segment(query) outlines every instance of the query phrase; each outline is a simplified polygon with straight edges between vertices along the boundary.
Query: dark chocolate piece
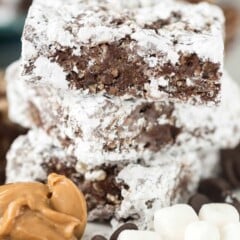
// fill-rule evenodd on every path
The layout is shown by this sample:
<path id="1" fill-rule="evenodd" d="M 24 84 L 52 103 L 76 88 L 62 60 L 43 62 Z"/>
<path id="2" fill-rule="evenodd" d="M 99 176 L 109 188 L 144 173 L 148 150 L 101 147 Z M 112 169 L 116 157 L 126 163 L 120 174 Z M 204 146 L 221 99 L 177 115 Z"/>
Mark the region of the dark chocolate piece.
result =
<path id="1" fill-rule="evenodd" d="M 117 240 L 119 236 L 121 233 L 122 232 L 125 230 L 138 230 L 138 228 L 135 224 L 131 223 L 127 223 L 125 224 L 120 227 L 111 235 L 110 240 Z"/>
<path id="2" fill-rule="evenodd" d="M 199 190 L 198 188 L 199 193 L 203 194 L 209 197 L 210 200 L 214 202 L 222 202 L 224 201 L 225 193 L 231 190 L 231 186 L 228 183 L 228 182 L 223 179 L 219 178 L 210 178 L 208 179 L 202 180 L 199 185 Z"/>
<path id="3" fill-rule="evenodd" d="M 226 149 L 221 151 L 221 160 L 222 174 L 233 187 L 240 187 L 240 145 L 233 149 Z"/>
<path id="4" fill-rule="evenodd" d="M 101 235 L 97 235 L 95 236 L 94 236 L 90 239 L 93 240 L 106 240 L 108 239 Z"/>
<path id="5" fill-rule="evenodd" d="M 20 0 L 19 8 L 21 12 L 26 13 L 31 5 L 32 4 L 32 0 L 22 0 L 21 2 Z"/>
<path id="6" fill-rule="evenodd" d="M 238 211 L 240 214 L 240 203 L 239 199 L 236 198 L 232 192 L 228 192 L 227 194 L 226 192 L 225 199 L 224 203 L 225 202 L 229 204 L 232 204 Z"/>
<path id="7" fill-rule="evenodd" d="M 230 149 L 224 150 L 221 151 L 221 164 L 223 177 L 226 178 L 233 187 L 238 188 L 240 187 L 240 145 L 234 149 Z"/>
<path id="8" fill-rule="evenodd" d="M 189 200 L 188 204 L 193 207 L 193 208 L 196 212 L 198 214 L 202 206 L 205 204 L 211 203 L 210 199 L 205 195 L 197 193 L 196 194 L 192 196 Z"/>

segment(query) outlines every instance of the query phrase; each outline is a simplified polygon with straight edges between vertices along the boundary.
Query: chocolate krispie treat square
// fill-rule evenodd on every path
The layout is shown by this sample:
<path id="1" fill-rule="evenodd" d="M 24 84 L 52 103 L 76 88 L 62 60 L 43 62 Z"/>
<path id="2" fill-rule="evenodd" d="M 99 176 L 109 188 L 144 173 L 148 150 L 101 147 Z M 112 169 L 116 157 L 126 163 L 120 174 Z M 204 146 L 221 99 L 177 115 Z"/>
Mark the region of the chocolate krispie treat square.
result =
<path id="1" fill-rule="evenodd" d="M 129 161 L 136 162 L 138 158 L 146 163 L 160 157 L 164 151 L 175 156 L 201 149 L 208 150 L 230 147 L 234 147 L 240 140 L 240 105 L 235 103 L 240 102 L 240 89 L 226 72 L 222 81 L 223 88 L 221 106 L 192 105 L 185 103 L 174 103 L 167 101 L 148 101 L 144 99 L 132 99 L 124 100 L 114 96 L 90 95 L 86 96 L 75 92 L 68 92 L 39 84 L 33 85 L 24 81 L 19 74 L 19 63 L 15 63 L 7 70 L 8 91 L 11 119 L 19 124 L 33 128 L 41 128 L 51 136 L 57 144 L 77 158 L 91 165 L 98 163 L 122 161 Z M 22 108 L 18 107 L 20 101 Z"/>
<path id="2" fill-rule="evenodd" d="M 23 36 L 23 50 L 22 54 L 23 64 L 22 74 L 32 83 L 41 84 L 87 95 L 92 94 L 97 94 L 130 98 L 142 98 L 156 100 L 172 99 L 174 101 L 197 103 L 207 103 L 214 104 L 220 101 L 221 77 L 222 77 L 224 45 L 223 41 L 224 19 L 222 12 L 219 8 L 207 3 L 192 4 L 184 2 L 166 1 L 159 1 L 152 5 L 145 7 L 126 8 L 111 1 L 57 0 L 53 1 L 35 0 L 28 15 Z"/>

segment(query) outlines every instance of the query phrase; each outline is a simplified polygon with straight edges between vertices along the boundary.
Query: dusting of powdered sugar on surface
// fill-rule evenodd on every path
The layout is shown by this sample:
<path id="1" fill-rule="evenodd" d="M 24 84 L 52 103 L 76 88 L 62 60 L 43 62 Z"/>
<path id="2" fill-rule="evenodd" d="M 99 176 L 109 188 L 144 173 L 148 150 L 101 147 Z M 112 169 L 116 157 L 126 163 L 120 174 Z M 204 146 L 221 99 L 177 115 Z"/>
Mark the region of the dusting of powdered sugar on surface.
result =
<path id="1" fill-rule="evenodd" d="M 146 1 L 118 1 L 118 4 L 111 0 L 104 0 L 100 2 L 93 0 L 56 0 L 50 1 L 36 0 L 30 10 L 26 23 L 23 39 L 23 49 L 22 53 L 23 65 L 29 69 L 29 61 L 33 66 L 30 74 L 33 78 L 38 77 L 44 81 L 47 81 L 55 87 L 64 88 L 68 85 L 65 72 L 58 70 L 63 66 L 57 66 L 59 63 L 50 64 L 38 59 L 44 57 L 50 58 L 55 55 L 56 50 L 63 50 L 66 48 L 71 48 L 75 56 L 81 56 L 81 48 L 85 46 L 96 46 L 102 43 L 111 43 L 130 37 L 134 42 L 134 47 L 138 56 L 141 56 L 151 69 L 169 62 L 173 64 L 178 63 L 180 55 L 196 54 L 201 61 L 212 61 L 213 63 L 220 64 L 220 73 L 222 71 L 224 42 L 223 44 L 223 30 L 224 18 L 221 10 L 217 7 L 207 3 L 193 4 L 170 1 L 152 1 L 146 4 Z M 144 29 L 145 25 L 151 24 L 160 19 L 165 20 L 172 17 L 173 13 L 181 15 L 181 21 L 176 21 L 161 27 L 157 32 L 152 29 Z M 164 99 L 169 94 L 164 94 L 160 91 L 156 92 L 156 88 L 149 87 L 147 97 L 152 98 Z M 116 27 L 112 22 L 116 19 L 123 19 L 123 23 Z M 162 79 L 157 77 L 153 77 L 150 82 L 159 81 L 159 86 L 161 86 Z M 43 78 L 57 72 L 59 81 L 51 77 Z M 154 57 L 150 55 L 152 51 L 160 53 L 160 57 Z M 44 73 L 39 73 L 38 69 L 43 69 L 47 66 Z M 193 83 L 196 80 L 190 79 Z M 79 71 L 74 71 L 77 75 Z"/>
<path id="2" fill-rule="evenodd" d="M 195 189 L 199 180 L 201 169 L 195 165 L 200 163 L 193 160 L 188 162 L 187 156 L 180 162 L 175 162 L 175 159 L 168 164 L 162 166 L 146 167 L 139 165 L 130 164 L 119 173 L 118 179 L 129 186 L 129 190 L 122 190 L 123 200 L 119 209 L 116 214 L 120 218 L 127 218 L 130 214 L 130 216 L 137 212 L 139 214 L 140 221 L 139 225 L 145 229 L 153 229 L 153 213 L 159 209 L 180 202 L 184 202 Z M 185 197 L 182 191 L 184 187 L 185 194 Z M 184 186 L 184 181 L 188 183 Z M 175 164 L 172 164 L 174 160 Z"/>
<path id="3" fill-rule="evenodd" d="M 43 161 L 43 156 L 41 156 L 42 152 L 42 149 L 48 148 L 51 143 L 50 139 L 44 134 L 39 134 L 37 138 L 35 133 L 31 132 L 26 136 L 21 136 L 16 139 L 10 150 L 7 155 L 7 160 L 8 158 L 6 170 L 7 183 L 18 182 L 26 182 L 40 180 L 47 178 L 47 174 L 44 170 L 41 165 Z M 48 152 L 44 153 L 48 155 Z M 53 156 L 55 154 L 52 152 Z"/>
<path id="4" fill-rule="evenodd" d="M 20 79 L 20 68 L 19 70 L 20 61 L 17 61 L 9 66 L 7 69 L 6 73 L 5 78 L 7 82 L 7 94 L 8 102 L 12 103 L 10 108 L 9 106 L 8 114 L 10 119 L 11 120 L 21 125 L 26 128 L 28 128 L 32 126 L 32 122 L 29 117 L 28 112 L 29 112 L 27 102 L 27 98 L 25 94 L 26 89 L 24 84 L 23 81 L 16 81 L 16 79 Z M 17 118 L 15 117 L 18 116 Z"/>
<path id="5" fill-rule="evenodd" d="M 168 117 L 162 113 L 157 120 L 159 124 L 169 124 L 182 130 L 177 137 L 176 142 L 159 148 L 161 153 L 152 151 L 139 144 L 137 149 L 131 147 L 126 143 L 136 145 L 134 138 L 143 132 L 144 127 L 148 126 L 148 120 L 138 117 L 138 121 L 135 120 L 134 129 L 131 129 L 127 119 L 131 116 L 133 111 L 147 101 L 140 99 L 124 99 L 117 97 L 107 97 L 100 94 L 90 95 L 85 95 L 75 91 L 64 91 L 50 87 L 52 86 L 38 84 L 25 86 L 22 79 L 14 78 L 11 79 L 12 84 L 9 93 L 16 96 L 10 99 L 10 111 L 12 120 L 23 125 L 27 122 L 31 122 L 29 127 L 34 127 L 36 123 L 30 121 L 27 107 L 21 112 L 14 112 L 20 100 L 25 106 L 29 100 L 34 104 L 38 111 L 42 121 L 42 128 L 49 133 L 54 140 L 54 144 L 63 147 L 67 153 L 74 156 L 81 161 L 84 161 L 91 166 L 95 166 L 108 162 L 130 161 L 135 162 L 139 159 L 143 159 L 147 162 L 162 156 L 160 155 L 166 152 L 170 155 L 176 157 L 180 154 L 200 149 L 211 150 L 223 148 L 235 147 L 240 139 L 240 125 L 239 121 L 240 113 L 240 92 L 239 88 L 229 76 L 225 73 L 223 79 L 223 85 L 222 102 L 220 106 L 211 107 L 207 106 L 194 106 L 190 104 L 174 103 L 172 116 Z M 116 142 L 118 147 L 110 151 L 104 151 L 105 142 Z M 62 144 L 62 139 L 66 139 L 70 140 L 68 145 Z M 119 143 L 119 139 L 125 139 L 125 144 Z M 23 87 L 26 91 L 17 91 Z M 22 83 L 24 86 L 18 87 Z M 165 102 L 166 105 L 171 103 Z"/>

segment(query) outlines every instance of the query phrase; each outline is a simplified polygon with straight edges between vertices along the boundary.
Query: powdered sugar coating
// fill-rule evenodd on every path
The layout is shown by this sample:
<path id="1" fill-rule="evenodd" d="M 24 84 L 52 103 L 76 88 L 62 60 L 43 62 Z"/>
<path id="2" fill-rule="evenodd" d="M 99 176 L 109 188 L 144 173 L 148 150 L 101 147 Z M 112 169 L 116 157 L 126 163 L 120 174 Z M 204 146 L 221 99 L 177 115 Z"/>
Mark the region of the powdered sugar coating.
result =
<path id="1" fill-rule="evenodd" d="M 124 197 L 117 215 L 124 218 L 136 212 L 140 215 L 140 226 L 144 226 L 144 228 L 151 229 L 152 227 L 153 217 L 152 213 L 157 211 L 159 209 L 178 203 L 187 201 L 189 197 L 196 189 L 195 183 L 199 181 L 199 166 L 196 166 L 198 162 L 195 158 L 195 162 L 183 157 L 184 161 L 173 163 L 175 159 L 174 159 L 168 164 L 162 166 L 146 167 L 136 164 L 130 164 L 119 173 L 118 179 L 124 181 L 129 186 L 129 190 L 122 190 L 122 196 Z M 155 196 L 157 192 L 158 197 Z M 168 190 L 172 189 L 172 191 Z"/>
<path id="2" fill-rule="evenodd" d="M 23 50 L 22 55 L 24 68 L 23 73 L 31 76 L 30 81 L 37 80 L 52 85 L 56 88 L 71 89 L 84 89 L 91 91 L 92 86 L 79 86 L 78 84 L 82 77 L 83 72 L 80 65 L 84 60 L 84 73 L 92 72 L 92 66 L 99 60 L 89 54 L 89 48 L 95 47 L 99 50 L 104 43 L 110 46 L 123 42 L 127 47 L 129 60 L 142 67 L 140 77 L 146 76 L 145 83 L 141 86 L 145 89 L 140 91 L 136 83 L 122 91 L 129 95 L 134 90 L 134 96 L 139 95 L 152 99 L 164 100 L 168 97 L 178 100 L 200 102 L 204 101 L 217 102 L 219 98 L 219 89 L 223 60 L 223 28 L 224 18 L 220 9 L 214 6 L 204 3 L 194 5 L 186 3 L 167 1 L 154 2 L 153 6 L 129 9 L 124 6 L 125 1 L 119 1 L 119 5 L 112 1 L 103 1 L 99 2 L 94 0 L 87 1 L 81 0 L 56 0 L 50 1 L 36 0 L 30 10 L 26 23 L 23 39 Z M 200 96 L 194 91 L 189 95 L 179 88 L 177 79 L 187 78 L 189 76 L 192 87 L 197 86 Z M 178 68 L 185 64 L 191 64 L 193 72 L 189 73 L 184 72 L 184 76 L 179 76 L 175 71 L 182 72 Z M 198 63 L 186 63 L 183 58 L 192 56 Z M 214 76 L 206 76 L 206 70 L 209 66 L 214 73 Z M 98 91 L 102 92 L 109 91 L 97 86 Z M 133 1 L 128 1 L 130 5 L 139 6 Z M 166 69 L 166 64 L 171 66 L 172 70 Z M 188 83 L 184 83 L 185 87 L 189 89 Z M 53 76 L 58 75 L 58 82 Z M 83 85 L 88 81 L 83 79 Z M 211 62 L 215 65 L 210 67 Z"/>
<path id="3" fill-rule="evenodd" d="M 8 80 L 9 84 L 9 96 L 11 119 L 23 125 L 29 123 L 28 127 L 39 127 L 45 130 L 54 140 L 55 145 L 63 147 L 67 153 L 74 156 L 92 166 L 100 165 L 107 162 L 129 161 L 136 162 L 139 158 L 144 162 L 148 162 L 160 157 L 164 153 L 172 156 L 176 156 L 201 149 L 210 150 L 233 147 L 239 142 L 240 138 L 239 134 L 240 128 L 239 120 L 240 116 L 240 93 L 239 88 L 226 73 L 223 80 L 223 97 L 221 106 L 217 107 L 199 106 L 193 106 L 189 104 L 172 103 L 167 101 L 163 102 L 152 102 L 139 99 L 124 99 L 117 97 L 105 97 L 100 94 L 93 96 L 84 96 L 79 92 L 58 90 L 46 86 L 31 84 L 26 84 L 17 76 Z M 22 112 L 17 112 L 19 102 L 25 97 L 25 107 Z M 168 137 L 162 139 L 161 131 Z"/>
<path id="4" fill-rule="evenodd" d="M 21 136 L 16 139 L 14 144 L 11 146 L 11 150 L 6 157 L 9 159 L 7 163 L 7 167 L 6 171 L 8 176 L 6 181 L 10 183 L 11 182 L 29 182 L 29 181 L 45 179 L 48 178 L 44 170 L 41 166 L 43 160 L 42 153 L 42 149 L 46 149 L 51 146 L 51 142 L 48 137 L 43 134 L 38 136 L 36 139 L 32 134 L 28 134 L 28 137 L 24 136 Z M 54 156 L 56 152 L 52 151 L 52 156 Z M 49 154 L 46 150 L 45 155 Z M 34 149 L 33 147 L 34 144 Z"/>
<path id="5" fill-rule="evenodd" d="M 126 9 L 132 9 L 137 8 L 148 7 L 153 6 L 159 3 L 159 1 L 157 0 L 134 0 L 128 1 L 122 0 L 118 1 L 112 0 L 106 0 L 107 3 L 113 8 L 118 9 L 120 10 L 125 8 Z M 160 0 L 163 1 L 173 1 L 171 0 Z"/>
<path id="6" fill-rule="evenodd" d="M 7 81 L 7 97 L 9 102 L 11 102 L 11 107 L 8 108 L 9 112 L 8 112 L 10 119 L 15 119 L 15 116 L 19 116 L 18 117 L 17 123 L 21 123 L 19 124 L 28 129 L 32 124 L 31 117 L 30 117 L 28 108 L 27 99 L 26 95 L 24 93 L 26 89 L 25 90 L 24 84 L 21 84 L 21 81 L 14 81 L 14 79 L 20 79 L 20 70 L 19 66 L 20 62 L 18 61 L 13 63 L 7 68 L 5 77 Z"/>
<path id="7" fill-rule="evenodd" d="M 220 152 L 216 150 L 217 151 L 211 151 L 205 152 L 203 151 L 199 152 L 199 159 L 201 159 L 201 166 L 203 170 L 201 176 L 203 179 L 215 177 L 219 176 L 221 170 L 220 159 Z"/>
<path id="8" fill-rule="evenodd" d="M 186 200 L 192 193 L 195 189 L 199 180 L 201 172 L 200 161 L 195 154 L 187 154 L 178 159 L 170 159 L 166 160 L 164 165 L 160 160 L 156 166 L 146 166 L 139 164 L 126 164 L 119 173 L 115 176 L 116 182 L 123 183 L 129 187 L 121 190 L 122 201 L 117 207 L 116 211 L 113 217 L 113 224 L 122 220 L 130 217 L 142 228 L 151 227 L 153 214 L 155 210 L 165 206 Z M 45 180 L 47 176 L 42 164 L 51 161 L 51 159 L 58 159 L 59 163 L 67 161 L 69 165 L 73 164 L 73 176 L 82 175 L 86 177 L 91 174 L 90 169 L 86 169 L 80 173 L 74 165 L 73 158 L 65 153 L 62 149 L 55 146 L 51 143 L 51 140 L 43 131 L 35 129 L 30 131 L 26 136 L 19 137 L 14 143 L 8 155 L 7 178 L 7 182 Z M 98 174 L 96 179 L 92 178 L 91 181 L 99 181 Z M 100 166 L 98 166 L 98 172 Z"/>

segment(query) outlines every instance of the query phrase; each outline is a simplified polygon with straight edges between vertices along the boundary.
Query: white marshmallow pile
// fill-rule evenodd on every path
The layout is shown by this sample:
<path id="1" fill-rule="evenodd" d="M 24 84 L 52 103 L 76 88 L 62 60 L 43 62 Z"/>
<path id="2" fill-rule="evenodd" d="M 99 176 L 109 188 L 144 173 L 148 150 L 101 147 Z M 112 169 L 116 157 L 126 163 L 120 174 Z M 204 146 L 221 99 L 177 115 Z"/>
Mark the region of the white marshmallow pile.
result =
<path id="1" fill-rule="evenodd" d="M 238 211 L 232 206 L 228 204 L 212 204 L 203 205 L 198 216 L 190 205 L 180 204 L 170 207 L 164 208 L 156 212 L 154 216 L 154 231 L 125 230 L 119 235 L 118 240 L 209 240 L 240 240 L 240 217 Z"/>

